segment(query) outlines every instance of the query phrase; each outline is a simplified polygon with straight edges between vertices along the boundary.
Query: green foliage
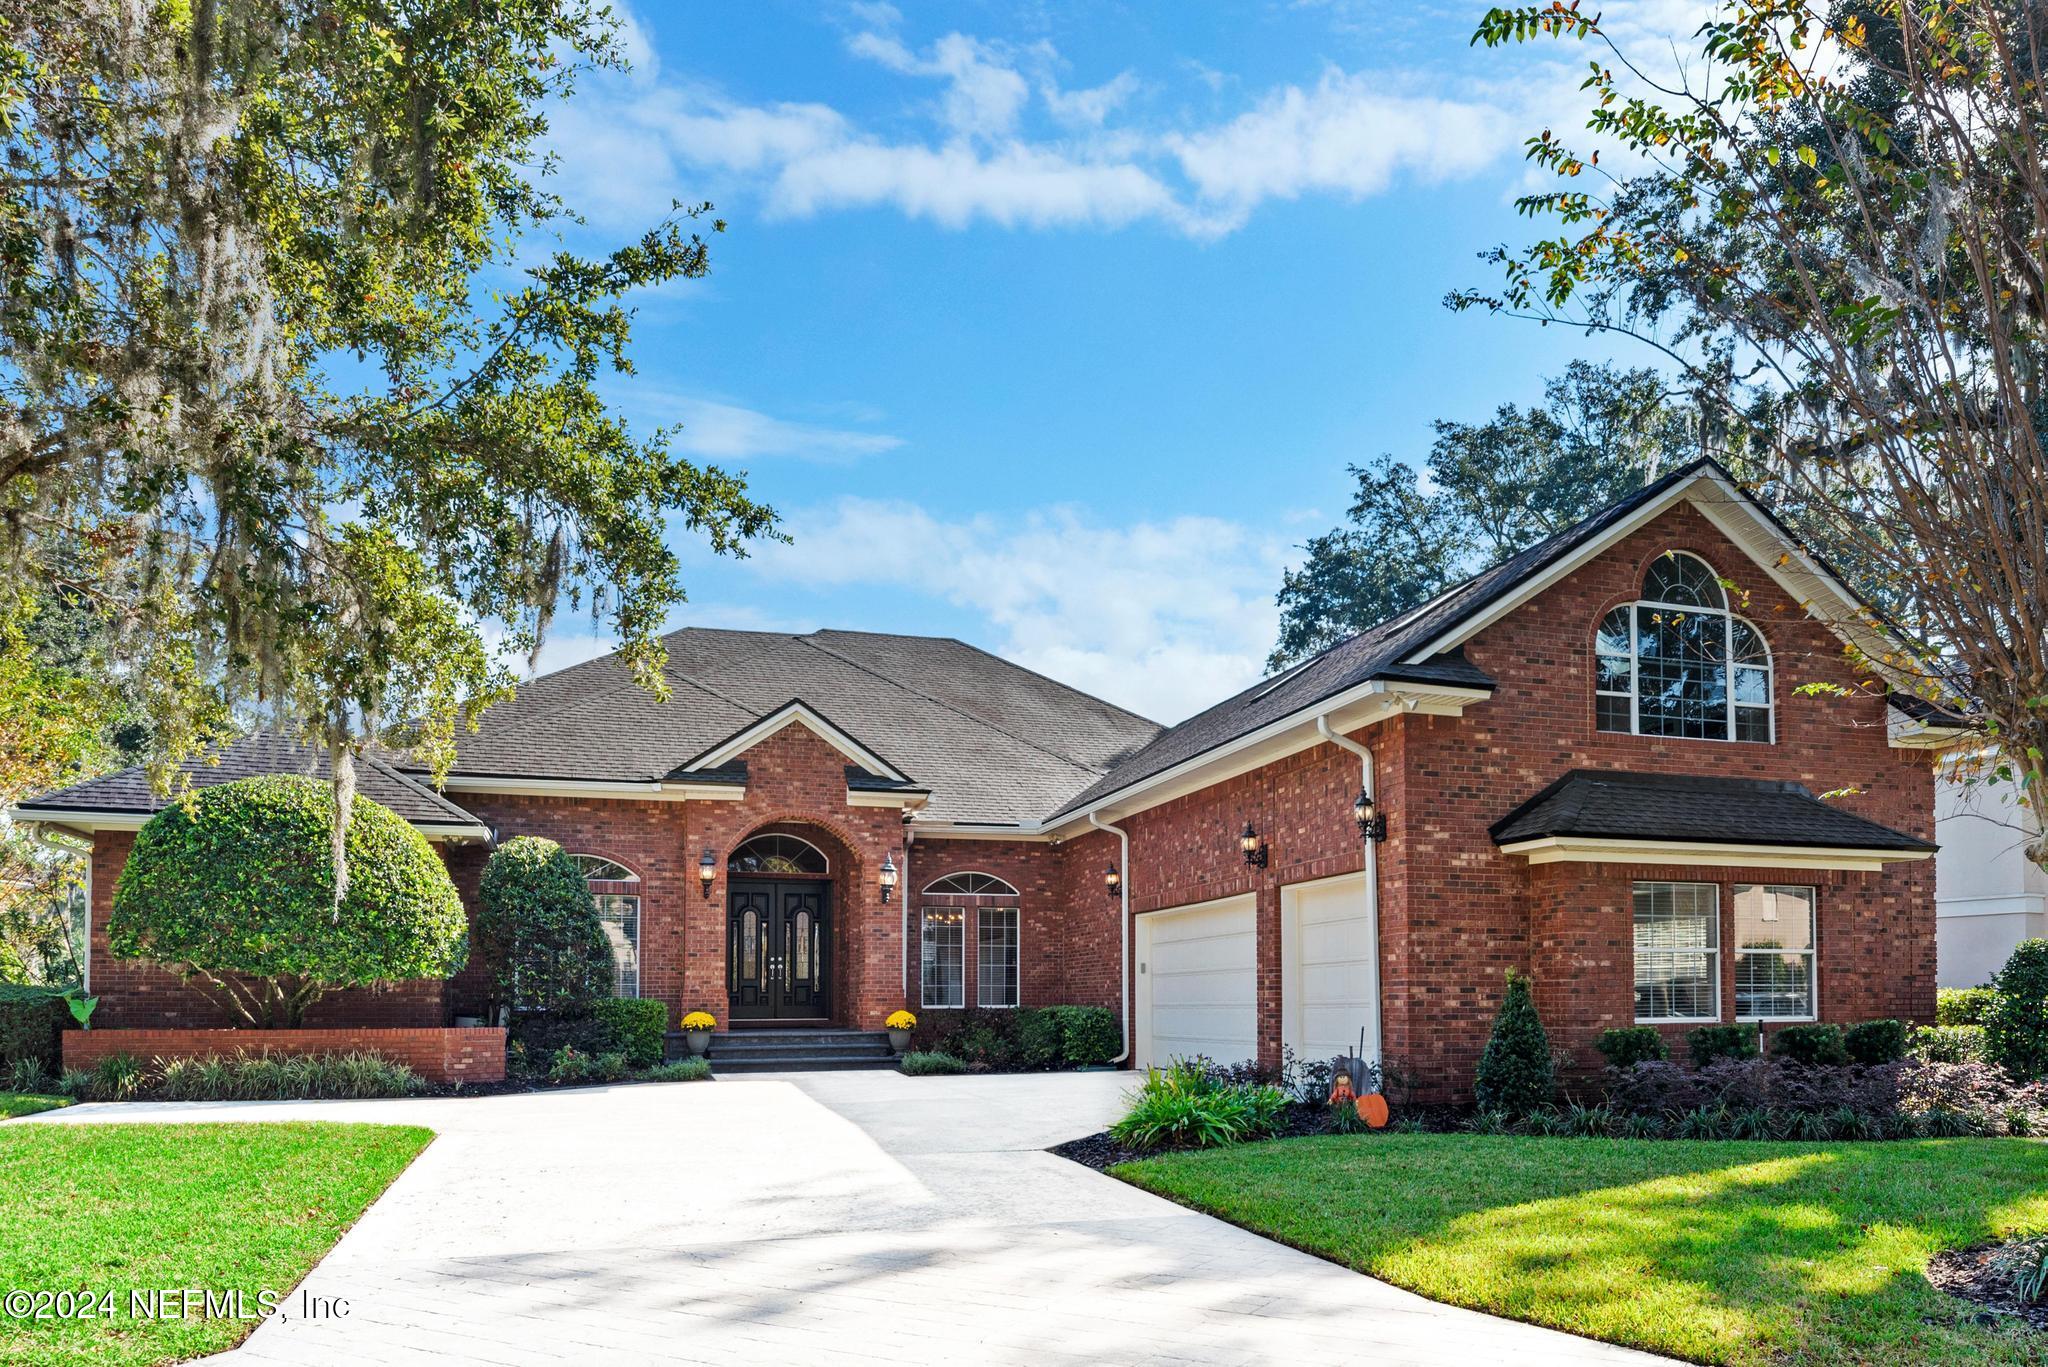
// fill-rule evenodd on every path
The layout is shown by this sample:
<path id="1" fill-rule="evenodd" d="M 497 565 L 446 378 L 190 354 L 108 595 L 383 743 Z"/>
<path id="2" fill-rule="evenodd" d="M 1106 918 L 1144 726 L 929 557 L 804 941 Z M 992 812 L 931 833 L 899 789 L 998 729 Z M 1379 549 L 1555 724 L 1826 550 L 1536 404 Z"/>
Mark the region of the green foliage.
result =
<path id="1" fill-rule="evenodd" d="M 593 1017 L 610 1031 L 613 1048 L 625 1054 L 630 1065 L 635 1068 L 648 1068 L 661 1063 L 664 1054 L 668 1015 L 667 1003 L 654 999 L 607 998 L 597 1002 L 592 1009 Z"/>
<path id="2" fill-rule="evenodd" d="M 1730 1024 L 1704 1026 L 1693 1029 L 1686 1036 L 1689 1054 L 1694 1066 L 1703 1068 L 1720 1059 L 1740 1060 L 1758 1056 L 1756 1031 L 1753 1026 Z"/>
<path id="3" fill-rule="evenodd" d="M 133 1099 L 142 1088 L 146 1080 L 146 1074 L 139 1061 L 127 1054 L 111 1054 L 100 1059 L 89 1072 L 85 1095 L 93 1101 L 124 1101 Z"/>
<path id="4" fill-rule="evenodd" d="M 588 1055 L 571 1046 L 557 1052 L 547 1071 L 548 1082 L 558 1085 L 605 1084 L 624 1080 L 631 1071 L 625 1054 L 617 1051 Z"/>
<path id="5" fill-rule="evenodd" d="M 1018 1066 L 1027 1069 L 1038 1069 L 1050 1067 L 1060 1062 L 1062 1057 L 1061 1019 L 1054 1011 L 1040 1008 L 1020 1008 L 1015 1013 L 1015 1035 Z"/>
<path id="6" fill-rule="evenodd" d="M 1151 1069 L 1141 1086 L 1127 1097 L 1128 1111 L 1111 1126 L 1109 1133 L 1116 1142 L 1132 1149 L 1203 1147 L 1236 1143 L 1278 1132 L 1291 1100 L 1277 1085 L 1225 1083 L 1198 1060 L 1178 1060 L 1165 1068 Z"/>
<path id="7" fill-rule="evenodd" d="M 1107 1007 L 1085 1006 L 1063 1006 L 1046 1009 L 1056 1015 L 1059 1023 L 1062 1057 L 1070 1066 L 1106 1065 L 1122 1048 L 1121 1028 L 1115 1011 Z"/>
<path id="8" fill-rule="evenodd" d="M 1770 1036 L 1771 1053 L 1811 1065 L 1841 1065 L 1849 1061 L 1841 1027 L 1830 1024 L 1806 1024 L 1781 1028 Z"/>
<path id="9" fill-rule="evenodd" d="M 1984 1014 L 1996 999 L 1996 991 L 1991 985 L 1967 988 L 1942 988 L 1937 990 L 1936 1026 L 1978 1026 L 1983 1024 Z"/>
<path id="10" fill-rule="evenodd" d="M 1905 1024 L 1897 1019 L 1882 1019 L 1858 1023 L 1849 1027 L 1843 1036 L 1843 1045 L 1850 1060 L 1866 1066 L 1894 1062 L 1906 1057 L 1908 1040 Z"/>
<path id="11" fill-rule="evenodd" d="M 586 1012 L 611 995 L 616 971 L 612 953 L 582 871 L 557 843 L 536 837 L 519 837 L 502 844 L 487 860 L 480 883 L 475 929 L 479 948 L 490 968 L 497 1000 L 518 1010 L 573 1015 Z"/>
<path id="12" fill-rule="evenodd" d="M 1912 1033 L 1910 1051 L 1913 1056 L 1924 1061 L 1939 1063 L 1965 1063 L 1980 1061 L 1984 1055 L 1984 1028 L 1980 1025 L 1917 1027 Z"/>
<path id="13" fill-rule="evenodd" d="M 2004 1069 L 2016 1079 L 2031 1080 L 2048 1077 L 2048 940 L 2033 939 L 2020 942 L 1993 981 L 1995 998 L 1982 1014 L 1985 1058 Z"/>
<path id="14" fill-rule="evenodd" d="M 1998 1266 L 2005 1275 L 2014 1293 L 2023 1304 L 2037 1305 L 2048 1299 L 2048 1240 L 2034 1239 L 2022 1242 L 1996 1255 Z"/>
<path id="15" fill-rule="evenodd" d="M 902 1073 L 912 1076 L 926 1076 L 959 1074 L 967 1072 L 967 1064 L 956 1056 L 940 1051 L 926 1050 L 906 1052 L 899 1061 L 899 1068 Z"/>
<path id="16" fill-rule="evenodd" d="M 0 1086 L 14 1093 L 35 1093 L 41 1091 L 48 1077 L 43 1062 L 35 1057 L 21 1057 L 15 1059 L 8 1066 Z"/>
<path id="17" fill-rule="evenodd" d="M 1547 1036 L 1534 1006 L 1529 978 L 1510 969 L 1506 975 L 1506 991 L 1475 1073 L 1475 1098 L 1481 1110 L 1497 1110 L 1512 1116 L 1523 1116 L 1548 1104 L 1555 1091 L 1554 1067 Z"/>
<path id="18" fill-rule="evenodd" d="M 387 808 L 356 796 L 347 832 L 348 862 L 356 873 L 338 907 L 334 902 L 335 872 L 329 854 L 333 830 L 332 795 L 327 786 L 305 777 L 272 774 L 198 790 L 167 806 L 142 827 L 115 889 L 108 941 L 114 954 L 164 964 L 254 1026 L 296 1026 L 311 1003 L 335 988 L 450 976 L 468 957 L 467 918 L 445 867 L 425 838 Z"/>
<path id="19" fill-rule="evenodd" d="M 1669 1058 L 1669 1050 L 1660 1031 L 1650 1025 L 1607 1029 L 1596 1039 L 1596 1047 L 1612 1068 L 1627 1069 L 1642 1061 L 1661 1061 Z"/>
<path id="20" fill-rule="evenodd" d="M 916 1049 L 950 1054 L 978 1070 L 999 1071 L 1105 1063 L 1118 1053 L 1121 1034 L 1114 1011 L 1107 1008 L 1057 1006 L 1008 1010 L 925 1011 L 913 1035 Z"/>
<path id="21" fill-rule="evenodd" d="M 652 1082 L 692 1082 L 709 1080 L 712 1076 L 711 1064 L 707 1059 L 697 1056 L 691 1056 L 673 1062 L 659 1063 L 644 1070 L 641 1075 L 643 1079 Z"/>
<path id="22" fill-rule="evenodd" d="M 58 1072 L 61 1055 L 61 1032 L 68 1014 L 60 994 L 46 988 L 0 983 L 0 1066 L 11 1067 L 20 1061 L 32 1061 L 44 1074 L 54 1075 Z"/>
<path id="23" fill-rule="evenodd" d="M 152 1098 L 170 1101 L 213 1101 L 382 1098 L 415 1095 L 427 1089 L 425 1081 L 408 1066 L 371 1053 L 351 1052 L 302 1056 L 238 1053 L 162 1062 L 156 1078 L 146 1089 Z"/>
<path id="24" fill-rule="evenodd" d="M 0 409 L 14 416 L 0 455 L 0 507 L 37 513 L 0 519 L 10 570 L 43 578 L 64 571 L 123 616 L 118 673 L 148 680 L 143 699 L 162 758 L 186 753 L 243 704 L 327 745 L 388 741 L 445 766 L 455 733 L 511 682 L 485 631 L 502 623 L 515 652 L 535 645 L 560 601 L 584 602 L 618 635 L 641 682 L 662 692 L 660 626 L 683 592 L 673 527 L 735 554 L 776 524 L 735 475 L 681 458 L 666 431 L 636 434 L 604 398 L 611 375 L 631 372 L 629 295 L 706 274 L 708 245 L 693 229 L 708 206 L 678 209 L 617 249 L 586 257 L 558 245 L 571 210 L 545 189 L 547 109 L 572 97 L 577 74 L 621 61 L 610 9 L 559 0 L 343 0 L 318 6 L 25 4 L 0 41 L 0 358 Z"/>

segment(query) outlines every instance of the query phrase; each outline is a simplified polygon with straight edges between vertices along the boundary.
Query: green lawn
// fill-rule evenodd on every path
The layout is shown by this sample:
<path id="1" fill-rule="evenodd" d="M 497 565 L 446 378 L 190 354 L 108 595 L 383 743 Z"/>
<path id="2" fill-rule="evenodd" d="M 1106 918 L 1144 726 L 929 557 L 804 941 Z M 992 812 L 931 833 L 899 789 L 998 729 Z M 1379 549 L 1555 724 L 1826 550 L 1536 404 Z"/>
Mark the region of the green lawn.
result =
<path id="1" fill-rule="evenodd" d="M 2019 1140 L 1952 1140 L 1832 1145 L 1720 1142 L 1638 1142 L 1439 1135 L 1372 1135 L 1291 1140 L 1169 1155 L 1119 1167 L 1115 1174 L 1155 1192 L 1435 1299 L 1689 1359 L 1728 1364 L 2038 1363 L 2048 1354 L 2037 1337 L 1967 1323 L 1973 1308 L 1935 1292 L 1921 1274 L 1931 1252 L 2048 1228 L 2048 1146 Z"/>
<path id="2" fill-rule="evenodd" d="M 164 1363 L 221 1351 L 238 1342 L 254 1325 L 227 1319 L 150 1320 L 130 1317 L 130 1289 L 178 1287 L 241 1291 L 253 1308 L 258 1292 L 287 1293 L 433 1137 L 422 1127 L 298 1124 L 8 1125 L 0 1134 L 0 1289 L 115 1291 L 114 1317 L 42 1322 L 0 1315 L 0 1362 L 33 1362 L 39 1365 Z"/>
<path id="3" fill-rule="evenodd" d="M 0 1091 L 0 1120 L 33 1114 L 70 1105 L 70 1098 L 57 1095 Z"/>

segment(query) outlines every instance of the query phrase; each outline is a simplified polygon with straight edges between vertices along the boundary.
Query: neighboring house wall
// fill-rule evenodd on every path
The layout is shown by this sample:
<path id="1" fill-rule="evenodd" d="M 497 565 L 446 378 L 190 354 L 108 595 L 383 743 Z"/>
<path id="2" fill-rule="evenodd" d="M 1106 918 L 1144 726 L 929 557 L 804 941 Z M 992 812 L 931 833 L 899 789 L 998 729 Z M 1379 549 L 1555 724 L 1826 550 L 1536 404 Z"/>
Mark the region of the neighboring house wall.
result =
<path id="1" fill-rule="evenodd" d="M 1988 983 L 2021 940 L 2048 936 L 2048 873 L 2028 858 L 2024 849 L 2037 825 L 2030 812 L 2016 804 L 2011 784 L 1963 785 L 1945 777 L 1936 784 L 1936 828 L 1942 848 L 1935 862 L 1939 979 L 1943 987 L 1966 987 Z"/>

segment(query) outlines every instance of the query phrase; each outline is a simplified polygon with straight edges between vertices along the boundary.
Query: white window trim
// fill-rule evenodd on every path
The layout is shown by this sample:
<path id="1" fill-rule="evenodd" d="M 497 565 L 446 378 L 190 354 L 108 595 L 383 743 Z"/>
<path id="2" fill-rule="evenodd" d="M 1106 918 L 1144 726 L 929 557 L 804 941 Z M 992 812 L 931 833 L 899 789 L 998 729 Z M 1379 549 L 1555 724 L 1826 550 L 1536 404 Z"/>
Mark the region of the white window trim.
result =
<path id="1" fill-rule="evenodd" d="M 1736 1016 L 1738 1023 L 1782 1024 L 1815 1023 L 1821 1019 L 1820 986 L 1818 971 L 1819 933 L 1819 899 L 1817 886 L 1801 884 L 1769 884 L 1743 883 L 1729 885 L 1731 911 L 1737 890 L 1749 887 L 1761 887 L 1766 889 L 1793 888 L 1809 893 L 1811 899 L 1808 904 L 1812 948 L 1806 951 L 1756 950 L 1746 952 L 1758 954 L 1802 953 L 1807 960 L 1807 974 L 1812 1011 L 1808 1014 L 1792 1016 Z M 1741 947 L 1739 928 L 1736 946 L 1733 951 L 1739 974 L 1739 961 L 1745 952 Z"/>
<path id="2" fill-rule="evenodd" d="M 1602 734 L 1627 734 L 1668 741 L 1703 741 L 1737 744 L 1776 745 L 1776 664 L 1767 638 L 1755 622 L 1739 615 L 1727 601 L 1726 586 L 1721 586 L 1723 605 L 1718 608 L 1638 598 L 1610 607 L 1595 625 L 1595 697 L 1628 698 L 1630 725 L 1628 733 L 1610 731 Z M 1639 610 L 1645 608 L 1676 613 L 1711 614 L 1722 618 L 1726 680 L 1725 734 L 1696 737 L 1644 732 L 1641 728 L 1640 641 Z M 1625 608 L 1628 612 L 1629 636 L 1628 669 L 1629 687 L 1626 693 L 1598 687 L 1599 629 L 1610 615 Z M 1738 620 L 1748 627 L 1763 647 L 1767 702 L 1763 704 L 1738 704 L 1735 677 L 1738 669 L 1759 667 L 1737 663 L 1735 656 L 1733 627 Z M 1737 738 L 1738 712 L 1760 710 L 1766 714 L 1768 735 L 1765 741 L 1745 741 Z M 1680 550 L 1666 553 L 1698 562 L 1720 587 L 1720 577 L 1702 558 Z"/>
<path id="3" fill-rule="evenodd" d="M 1714 890 L 1712 921 L 1714 932 L 1714 948 L 1704 951 L 1668 951 L 1671 953 L 1704 952 L 1712 960 L 1713 1006 L 1712 1015 L 1665 1017 L 1633 1017 L 1633 1023 L 1639 1025 L 1673 1025 L 1696 1026 L 1720 1023 L 1723 1019 L 1723 974 L 1725 969 L 1721 930 L 1721 885 L 1717 883 L 1666 879 L 1640 879 L 1630 883 L 1631 953 L 1631 1010 L 1634 1011 L 1634 969 L 1638 952 L 1634 940 L 1634 892 L 1636 887 L 1645 884 L 1659 885 L 1708 887 Z"/>
<path id="4" fill-rule="evenodd" d="M 975 912 L 976 941 L 975 978 L 976 1010 L 1012 1010 L 1021 1008 L 1023 955 L 1022 950 L 1022 926 L 1021 909 L 1015 906 L 977 908 Z M 1013 917 L 1016 932 L 1015 1001 L 1006 1003 L 990 1004 L 981 1001 L 983 984 L 980 933 L 982 918 L 992 914 Z"/>
<path id="5" fill-rule="evenodd" d="M 922 1009 L 945 1010 L 966 1010 L 966 918 L 964 909 L 921 907 L 919 913 L 919 1000 Z M 924 951 L 928 926 L 928 919 L 934 912 L 959 916 L 961 962 L 959 979 L 960 999 L 955 1002 L 941 1002 L 930 1000 L 929 993 L 931 984 L 925 970 Z"/>
<path id="6" fill-rule="evenodd" d="M 619 860 L 611 856 L 587 851 L 566 851 L 567 856 L 572 860 L 590 859 L 603 861 L 625 871 L 626 877 L 617 879 L 593 878 L 590 874 L 585 874 L 586 881 L 637 883 L 641 881 L 639 874 Z"/>

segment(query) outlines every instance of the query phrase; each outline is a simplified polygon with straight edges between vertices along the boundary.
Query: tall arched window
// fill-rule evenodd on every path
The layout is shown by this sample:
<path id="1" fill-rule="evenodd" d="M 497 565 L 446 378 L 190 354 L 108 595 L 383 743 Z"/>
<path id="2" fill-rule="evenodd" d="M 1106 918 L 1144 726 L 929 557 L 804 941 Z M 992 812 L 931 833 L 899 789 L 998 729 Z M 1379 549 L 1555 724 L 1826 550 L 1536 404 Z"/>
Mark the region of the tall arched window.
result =
<path id="1" fill-rule="evenodd" d="M 984 1008 L 1016 1007 L 1020 1004 L 1021 974 L 1021 922 L 1017 888 L 1001 878 L 976 871 L 961 871 L 936 879 L 924 887 L 921 920 L 922 1001 L 927 1007 L 963 1006 L 966 986 L 965 918 L 971 905 L 974 919 L 974 1004 Z"/>
<path id="2" fill-rule="evenodd" d="M 1768 743 L 1774 739 L 1772 669 L 1768 648 L 1757 629 L 1731 612 L 1726 593 L 1712 569 L 1692 554 L 1670 551 L 1653 562 L 1645 576 L 1640 600 L 1613 609 L 1602 621 L 1596 639 L 1596 724 L 1601 731 Z"/>
<path id="3" fill-rule="evenodd" d="M 640 930 L 640 881 L 638 875 L 616 861 L 594 854 L 573 854 L 569 856 L 584 875 L 615 962 L 615 996 L 637 998 L 639 985 L 638 945 Z"/>

